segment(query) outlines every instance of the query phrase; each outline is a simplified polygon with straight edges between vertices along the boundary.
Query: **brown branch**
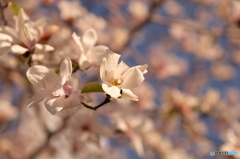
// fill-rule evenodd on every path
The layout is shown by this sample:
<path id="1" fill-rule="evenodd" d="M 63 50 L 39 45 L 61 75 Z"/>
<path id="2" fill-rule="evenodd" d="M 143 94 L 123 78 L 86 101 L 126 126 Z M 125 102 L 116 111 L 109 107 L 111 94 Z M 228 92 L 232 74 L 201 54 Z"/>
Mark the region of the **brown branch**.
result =
<path id="1" fill-rule="evenodd" d="M 7 25 L 7 22 L 4 15 L 4 10 L 8 5 L 8 3 L 7 2 L 3 2 L 2 0 L 0 2 L 0 17 L 3 23 L 3 26 Z"/>

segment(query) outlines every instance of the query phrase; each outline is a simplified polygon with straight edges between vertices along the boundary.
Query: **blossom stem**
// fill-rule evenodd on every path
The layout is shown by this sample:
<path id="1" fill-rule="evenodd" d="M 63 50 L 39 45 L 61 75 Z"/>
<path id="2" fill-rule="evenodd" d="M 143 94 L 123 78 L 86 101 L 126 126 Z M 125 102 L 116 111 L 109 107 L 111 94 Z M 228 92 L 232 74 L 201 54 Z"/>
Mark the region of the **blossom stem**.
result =
<path id="1" fill-rule="evenodd" d="M 111 96 L 107 94 L 106 93 L 106 97 L 104 101 L 100 104 L 94 107 L 88 105 L 82 102 L 81 103 L 82 105 L 89 109 L 96 110 L 102 106 L 110 102 L 111 100 L 110 101 L 111 97 Z"/>

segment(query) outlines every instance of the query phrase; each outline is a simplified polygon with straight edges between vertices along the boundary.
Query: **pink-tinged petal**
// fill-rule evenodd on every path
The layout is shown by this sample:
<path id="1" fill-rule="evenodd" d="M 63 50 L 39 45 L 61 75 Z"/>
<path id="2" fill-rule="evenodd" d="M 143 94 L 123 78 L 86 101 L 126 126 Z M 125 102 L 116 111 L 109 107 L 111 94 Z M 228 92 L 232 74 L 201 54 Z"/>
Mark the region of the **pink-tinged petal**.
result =
<path id="1" fill-rule="evenodd" d="M 81 54 L 81 55 L 78 62 L 80 69 L 84 71 L 91 66 L 91 65 L 87 58 L 84 54 Z"/>
<path id="2" fill-rule="evenodd" d="M 64 97 L 65 98 L 64 96 L 59 96 L 61 97 L 51 99 L 47 99 L 44 103 L 47 110 L 53 115 L 54 115 L 58 112 L 62 110 L 63 110 L 64 106 L 64 99 L 65 101 Z"/>
<path id="3" fill-rule="evenodd" d="M 20 28 L 18 29 L 20 29 L 18 33 L 19 37 L 20 40 L 29 48 L 31 48 L 33 44 L 33 39 L 34 41 L 31 31 L 32 28 L 33 30 L 32 26 L 32 22 L 30 21 L 25 23 L 24 23 L 22 27 Z"/>
<path id="4" fill-rule="evenodd" d="M 60 77 L 54 73 L 55 72 L 49 70 L 49 69 L 44 66 L 38 65 L 34 65 L 33 67 L 29 68 L 26 74 L 28 79 L 32 84 L 36 85 L 41 88 L 43 88 L 49 90 L 53 90 L 56 86 L 60 80 Z"/>
<path id="5" fill-rule="evenodd" d="M 35 47 L 34 53 L 43 53 L 52 51 L 55 49 L 51 46 L 46 44 L 36 44 Z"/>
<path id="6" fill-rule="evenodd" d="M 71 77 L 72 71 L 72 63 L 70 59 L 71 58 L 65 58 L 62 62 L 60 68 L 60 73 L 61 77 L 64 76 L 66 76 L 68 78 L 70 75 Z"/>
<path id="7" fill-rule="evenodd" d="M 109 48 L 103 45 L 98 45 L 100 46 L 93 47 L 86 53 L 88 57 L 88 58 L 92 63 L 99 64 L 102 62 L 103 58 L 107 55 L 107 51 L 105 51 Z"/>
<path id="8" fill-rule="evenodd" d="M 105 93 L 110 95 L 111 97 L 116 98 L 120 97 L 121 96 L 120 91 L 121 91 L 120 88 L 119 88 L 115 86 L 112 86 L 104 83 L 103 82 L 102 87 Z"/>
<path id="9" fill-rule="evenodd" d="M 52 94 L 56 97 L 63 96 L 65 96 L 65 92 L 64 91 L 63 86 L 66 82 L 67 81 L 67 77 L 65 76 L 61 77 L 61 78 L 58 83 L 54 89 Z"/>
<path id="10" fill-rule="evenodd" d="M 55 88 L 53 92 L 53 95 L 57 97 L 60 96 L 69 96 L 72 92 L 72 86 L 71 81 L 69 78 L 68 80 L 66 76 L 62 76 L 62 77 L 58 84 Z"/>
<path id="11" fill-rule="evenodd" d="M 122 97 L 126 97 L 135 101 L 138 101 L 138 96 L 137 96 L 129 89 L 122 89 Z"/>
<path id="12" fill-rule="evenodd" d="M 96 31 L 93 29 L 89 29 L 85 31 L 82 38 L 82 41 L 85 52 L 86 51 L 93 47 L 96 43 L 98 39 Z"/>
<path id="13" fill-rule="evenodd" d="M 140 85 L 144 80 L 145 79 L 142 72 L 137 68 L 134 68 L 133 71 L 132 70 L 130 74 L 129 74 L 128 73 L 128 70 L 124 73 L 122 81 L 124 82 L 120 85 L 121 87 L 122 88 L 129 89 L 134 88 Z M 128 75 L 126 76 L 126 73 Z"/>
<path id="14" fill-rule="evenodd" d="M 39 103 L 45 99 L 48 98 L 53 98 L 53 96 L 51 92 L 47 90 L 42 90 L 39 92 L 34 96 L 27 102 L 26 107 L 28 107 L 28 108 L 33 106 Z"/>
<path id="15" fill-rule="evenodd" d="M 80 39 L 82 39 L 78 36 L 77 35 L 75 32 L 72 34 L 73 41 L 74 40 L 77 45 L 79 49 L 79 55 L 84 54 L 84 51 L 83 46 Z"/>
<path id="16" fill-rule="evenodd" d="M 19 54 L 23 54 L 27 52 L 28 50 L 28 49 L 23 47 L 19 45 L 12 45 L 11 50 L 13 53 Z"/>
<path id="17" fill-rule="evenodd" d="M 81 106 L 79 98 L 79 90 L 77 91 L 75 91 L 72 93 L 71 94 L 68 98 L 65 98 L 64 103 L 64 109 L 67 109 L 76 107 Z"/>
<path id="18" fill-rule="evenodd" d="M 128 65 L 126 65 L 122 60 L 117 66 L 114 72 L 114 79 L 119 79 L 125 71 L 129 69 Z"/>
<path id="19" fill-rule="evenodd" d="M 7 42 L 0 42 L 0 55 L 2 55 L 10 52 L 11 50 L 11 43 Z"/>

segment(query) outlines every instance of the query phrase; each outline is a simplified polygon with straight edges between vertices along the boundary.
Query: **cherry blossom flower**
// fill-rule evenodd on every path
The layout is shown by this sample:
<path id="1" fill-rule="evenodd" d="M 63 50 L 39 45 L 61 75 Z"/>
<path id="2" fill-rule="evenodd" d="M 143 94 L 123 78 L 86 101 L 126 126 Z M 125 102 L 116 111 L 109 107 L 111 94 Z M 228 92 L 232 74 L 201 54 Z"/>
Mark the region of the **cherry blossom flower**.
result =
<path id="1" fill-rule="evenodd" d="M 123 96 L 123 97 L 127 97 L 133 100 L 138 101 L 138 98 L 130 89 L 137 87 L 144 81 L 144 77 L 143 74 L 147 73 L 147 69 L 148 65 L 140 65 L 133 67 L 129 68 L 122 60 L 118 65 L 118 61 L 120 57 L 121 56 L 109 50 L 107 50 L 107 54 L 106 58 L 103 58 L 103 62 L 100 67 L 100 78 L 101 78 L 103 82 L 102 87 L 105 92 L 111 96 L 111 97 L 116 98 Z"/>
<path id="2" fill-rule="evenodd" d="M 78 37 L 76 33 L 73 33 L 72 36 L 74 40 L 78 46 L 79 50 L 78 51 L 79 58 L 78 60 L 79 66 L 81 70 L 85 70 L 91 66 L 92 65 L 100 65 L 102 61 L 103 57 L 107 56 L 106 55 L 106 50 L 108 49 L 106 46 L 102 45 L 94 46 L 96 43 L 98 38 L 97 35 L 96 31 L 93 29 L 89 29 L 85 31 L 82 37 L 83 38 Z"/>
<path id="3" fill-rule="evenodd" d="M 45 67 L 46 66 L 36 65 L 28 69 L 27 73 L 27 77 L 32 84 L 41 88 L 43 89 L 39 92 L 27 102 L 27 107 L 30 107 L 35 105 L 42 101 L 44 101 L 45 106 L 49 112 L 53 115 L 62 110 L 75 107 L 80 106 L 79 96 L 79 92 L 78 90 L 74 91 L 73 90 L 71 82 L 72 66 L 71 60 L 69 58 L 65 58 L 61 64 L 60 69 L 60 77 L 52 71 Z"/>
<path id="4" fill-rule="evenodd" d="M 28 52 L 33 53 L 42 53 L 54 50 L 55 49 L 51 46 L 46 44 L 37 44 L 40 39 L 41 34 L 43 30 L 44 21 L 43 19 L 39 19 L 39 20 L 35 22 L 31 22 L 26 14 L 23 9 L 21 9 L 17 17 L 15 17 L 15 28 L 7 27 L 9 26 L 0 27 L 0 55 L 10 52 L 12 52 L 18 54 L 23 54 Z"/>

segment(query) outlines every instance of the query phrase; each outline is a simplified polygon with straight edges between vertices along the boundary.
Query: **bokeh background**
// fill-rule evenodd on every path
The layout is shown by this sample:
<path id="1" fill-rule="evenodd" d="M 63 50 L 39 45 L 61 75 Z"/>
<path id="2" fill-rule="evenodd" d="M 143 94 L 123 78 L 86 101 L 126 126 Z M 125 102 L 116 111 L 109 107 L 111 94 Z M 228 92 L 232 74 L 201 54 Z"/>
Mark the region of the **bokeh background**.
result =
<path id="1" fill-rule="evenodd" d="M 35 62 L 56 70 L 65 55 L 74 56 L 75 51 L 71 39 L 72 32 L 82 35 L 85 30 L 93 27 L 98 33 L 98 44 L 106 45 L 113 51 L 122 55 L 121 59 L 130 66 L 148 64 L 148 72 L 145 76 L 145 82 L 133 91 L 139 96 L 139 102 L 134 102 L 123 99 L 113 100 L 108 104 L 95 111 L 80 107 L 73 110 L 65 111 L 53 116 L 41 105 L 27 109 L 24 104 L 38 91 L 27 80 L 25 73 L 29 66 L 18 56 L 11 54 L 0 56 L 0 159 L 26 159 L 30 158 L 43 159 L 161 159 L 187 159 L 240 158 L 240 154 L 231 156 L 210 156 L 210 150 L 221 151 L 240 151 L 240 90 L 240 1 L 236 0 L 85 0 L 73 1 L 51 0 L 14 0 L 14 6 L 4 7 L 6 0 L 1 0 L 1 9 L 5 19 L 1 18 L 1 26 L 7 21 L 7 25 L 14 26 L 13 16 L 16 8 L 23 8 L 33 21 L 43 17 L 47 19 L 50 33 L 55 33 L 45 39 L 50 45 L 56 47 L 53 52 L 46 54 L 44 58 Z M 79 70 L 73 74 L 77 77 L 75 82 L 81 88 L 85 84 L 92 81 L 99 82 L 99 67 L 95 67 L 88 70 L 86 75 Z M 102 94 L 92 94 L 96 104 L 102 101 Z"/>

